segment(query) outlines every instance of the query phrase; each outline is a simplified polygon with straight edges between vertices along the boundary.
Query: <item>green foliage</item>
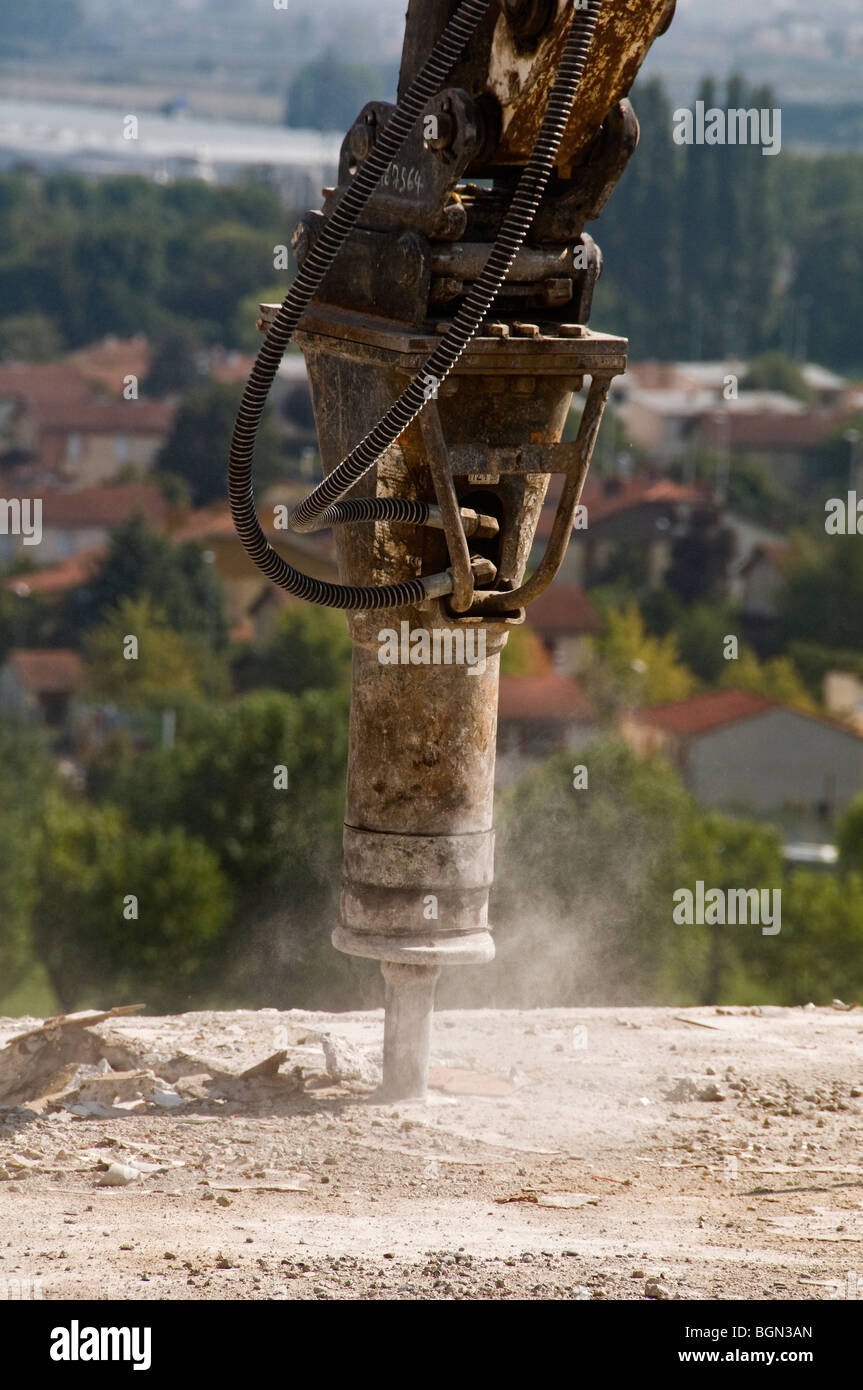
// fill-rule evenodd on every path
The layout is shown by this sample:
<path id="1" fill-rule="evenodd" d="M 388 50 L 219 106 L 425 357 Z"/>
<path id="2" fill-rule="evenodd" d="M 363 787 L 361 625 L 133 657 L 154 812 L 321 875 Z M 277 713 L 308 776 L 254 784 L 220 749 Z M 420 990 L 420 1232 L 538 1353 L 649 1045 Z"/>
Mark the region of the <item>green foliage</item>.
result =
<path id="1" fill-rule="evenodd" d="M 210 848 L 230 885 L 235 905 L 218 960 L 214 960 L 208 976 L 215 998 L 234 997 L 306 1005 L 311 998 L 329 998 L 328 1007 L 348 1006 L 360 996 L 352 990 L 357 971 L 322 946 L 327 921 L 335 923 L 335 889 L 339 881 L 347 730 L 347 700 L 344 692 L 308 691 L 298 697 L 261 690 L 225 705 L 192 703 L 179 710 L 175 748 L 135 752 L 128 739 L 114 739 L 92 760 L 88 782 L 89 795 L 99 804 L 128 806 L 131 822 L 141 833 L 175 825 Z"/>
<path id="2" fill-rule="evenodd" d="M 695 682 L 691 672 L 680 662 L 676 639 L 673 634 L 661 637 L 652 636 L 646 631 L 642 617 L 635 604 L 625 609 L 609 609 L 604 613 L 605 629 L 601 637 L 593 640 L 583 678 L 586 690 L 605 718 L 612 718 L 624 711 L 642 705 L 682 699 L 694 691 Z"/>
<path id="3" fill-rule="evenodd" d="M 73 636 L 96 625 L 124 599 L 148 599 L 153 608 L 161 611 L 175 631 L 200 638 L 216 650 L 223 649 L 227 640 L 227 620 L 223 590 L 211 564 L 207 563 L 200 548 L 194 544 L 175 545 L 167 537 L 152 531 L 142 517 L 136 515 L 113 532 L 107 556 L 86 589 L 77 591 L 70 596 L 64 619 L 68 633 Z"/>
<path id="4" fill-rule="evenodd" d="M 172 628 L 146 596 L 135 599 L 126 597 L 107 613 L 99 626 L 87 634 L 84 645 L 87 667 L 86 686 L 88 695 L 95 701 L 113 704 L 125 711 L 156 714 L 204 694 L 225 694 L 227 686 L 227 672 L 217 657 L 200 639 L 182 635 Z"/>
<path id="5" fill-rule="evenodd" d="M 813 712 L 818 709 L 818 702 L 813 699 L 794 663 L 789 657 L 773 657 L 761 663 L 753 650 L 743 646 L 737 660 L 723 662 L 724 668 L 720 682 L 722 686 L 747 690 L 773 700 Z"/>
<path id="6" fill-rule="evenodd" d="M 823 695 L 823 683 L 825 675 L 833 669 L 856 675 L 863 681 L 863 651 L 831 649 L 812 642 L 792 642 L 788 649 L 788 654 L 813 698 L 820 701 Z"/>
<path id="7" fill-rule="evenodd" d="M 727 502 L 730 510 L 763 526 L 783 530 L 799 520 L 801 502 L 776 480 L 761 461 L 743 456 L 735 456 L 728 478 Z M 715 476 L 716 466 L 714 461 L 711 473 Z"/>
<path id="8" fill-rule="evenodd" d="M 42 594 L 17 594 L 3 587 L 0 591 L 0 665 L 12 647 L 36 647 L 57 644 L 57 612 Z M 22 582 L 26 583 L 26 576 L 22 576 Z"/>
<path id="9" fill-rule="evenodd" d="M 563 1006 L 581 1003 L 703 1002 L 724 996 L 764 949 L 758 929 L 725 929 L 721 939 L 707 926 L 680 927 L 673 921 L 674 891 L 701 881 L 718 888 L 780 884 L 781 854 L 777 838 L 769 828 L 699 811 L 673 771 L 659 758 L 640 759 L 621 743 L 596 743 L 580 753 L 556 756 L 529 773 L 502 800 L 499 816 L 497 871 L 492 907 L 499 957 L 482 992 L 485 1004 Z M 588 768 L 589 788 L 574 789 L 572 773 L 577 764 Z"/>
<path id="10" fill-rule="evenodd" d="M 726 355 L 750 356 L 778 350 L 800 358 L 806 342 L 820 361 L 850 370 L 863 364 L 858 327 L 863 311 L 863 159 L 858 153 L 810 157 L 784 149 L 779 159 L 764 158 L 758 146 L 675 146 L 671 142 L 673 108 L 660 81 L 641 78 L 631 94 L 641 126 L 640 146 L 602 217 L 597 235 L 604 253 L 605 270 L 597 288 L 594 321 L 629 337 L 633 359 L 712 359 Z M 774 108 L 775 94 L 731 78 L 724 91 L 709 80 L 696 95 L 709 106 Z M 778 274 L 783 252 L 792 272 L 789 279 Z"/>
<path id="11" fill-rule="evenodd" d="M 819 872 L 799 870 L 791 874 L 783 894 L 783 927 L 781 937 L 781 956 L 777 981 L 768 956 L 755 964 L 758 968 L 755 978 L 765 991 L 774 990 L 777 1003 L 802 1004 L 810 1001 L 825 1007 L 836 997 L 850 1003 L 863 1001 L 863 878 L 858 872 L 836 877 Z"/>
<path id="12" fill-rule="evenodd" d="M 383 96 L 383 81 L 381 72 L 374 66 L 345 62 L 330 48 L 317 60 L 301 68 L 293 80 L 288 96 L 285 113 L 285 124 L 292 127 L 344 132 L 352 125 L 364 105 Z"/>
<path id="13" fill-rule="evenodd" d="M 148 396 L 160 396 L 182 393 L 202 382 L 196 355 L 202 350 L 200 340 L 191 332 L 179 325 L 168 325 L 154 339 L 151 365 L 146 379 L 142 384 L 143 393 Z"/>
<path id="14" fill-rule="evenodd" d="M 41 849 L 37 857 L 38 888 L 33 913 L 33 934 L 55 990 L 65 1010 L 142 1000 L 155 1010 L 168 1011 L 189 1006 L 196 981 L 218 943 L 230 911 L 230 888 L 209 846 L 175 826 L 137 832 L 131 828 L 124 812 L 113 806 L 99 808 L 58 797 L 47 803 Z"/>
<path id="15" fill-rule="evenodd" d="M 38 311 L 7 316 L 0 320 L 0 359 L 33 362 L 45 362 L 56 358 L 64 346 L 55 320 L 46 314 Z"/>
<path id="16" fill-rule="evenodd" d="M 777 351 L 764 353 L 750 362 L 748 371 L 740 383 L 740 390 L 761 390 L 782 392 L 807 404 L 811 403 L 814 398 L 814 392 L 805 379 L 800 365 L 785 354 Z"/>
<path id="17" fill-rule="evenodd" d="M 837 844 L 839 849 L 840 861 L 844 870 L 863 873 L 863 794 L 854 800 L 840 819 L 837 830 Z"/>
<path id="18" fill-rule="evenodd" d="M 0 298 L 6 319 L 37 315 L 54 323 L 62 341 L 75 348 L 108 334 L 127 335 L 142 332 L 155 339 L 177 328 L 204 341 L 233 345 L 238 302 L 273 280 L 273 247 L 283 243 L 292 221 L 275 192 L 255 182 L 213 187 L 199 181 L 182 181 L 164 186 L 130 175 L 95 181 L 78 174 L 58 173 L 37 178 L 19 173 L 0 173 Z"/>
<path id="19" fill-rule="evenodd" d="M 685 533 L 676 539 L 672 548 L 671 562 L 665 577 L 665 583 L 684 603 L 691 604 L 706 601 L 720 593 L 723 586 L 734 547 L 733 533 L 722 526 L 721 521 L 713 516 L 700 512 L 694 514 Z"/>
<path id="20" fill-rule="evenodd" d="M 725 636 L 736 631 L 734 608 L 728 603 L 714 604 L 699 604 L 692 607 L 681 608 L 673 627 L 681 659 L 698 678 L 708 684 L 713 684 L 724 675 L 729 664 L 723 654 Z"/>
<path id="21" fill-rule="evenodd" d="M 780 989 L 794 978 L 785 971 L 778 939 L 763 936 L 759 926 L 751 925 L 694 925 L 677 929 L 684 933 L 674 953 L 665 961 L 664 974 L 672 991 L 688 983 L 699 1003 L 744 1002 L 753 998 L 753 984 L 756 980 L 760 991 L 757 997 L 764 1000 L 764 989 Z M 696 812 L 688 820 L 681 838 L 678 887 L 686 887 L 693 892 L 699 879 L 707 889 L 767 889 L 781 889 L 783 864 L 778 833 L 771 827 L 713 812 Z M 798 1002 L 793 997 L 785 1002 Z"/>
<path id="22" fill-rule="evenodd" d="M 297 602 L 279 614 L 272 637 L 260 651 L 243 658 L 236 669 L 240 688 L 266 687 L 287 693 L 297 693 L 310 689 L 347 691 L 351 665 L 351 646 L 344 615 L 326 608 Z"/>
<path id="23" fill-rule="evenodd" d="M 863 652 L 863 549 L 857 536 L 823 536 L 800 544 L 789 566 L 788 579 L 780 598 L 783 643 L 809 642 L 815 634 L 821 647 Z"/>
<path id="24" fill-rule="evenodd" d="M 37 732 L 27 727 L 0 722 L 0 1001 L 28 979 L 33 972 L 35 961 L 30 922 L 37 891 L 36 851 L 46 799 L 56 779 L 56 773 Z"/>
<path id="25" fill-rule="evenodd" d="M 528 626 L 518 626 L 510 631 L 500 659 L 500 675 L 537 676 L 547 674 L 552 668 L 550 657 L 540 637 Z"/>
<path id="26" fill-rule="evenodd" d="M 175 419 L 172 431 L 159 453 L 158 466 L 163 473 L 181 478 L 188 486 L 194 506 L 203 506 L 226 497 L 226 479 L 228 451 L 241 392 L 235 386 L 212 382 L 191 391 L 186 395 Z M 263 490 L 278 477 L 283 467 L 279 436 L 271 408 L 265 411 L 258 431 L 255 458 L 255 476 L 258 487 Z"/>

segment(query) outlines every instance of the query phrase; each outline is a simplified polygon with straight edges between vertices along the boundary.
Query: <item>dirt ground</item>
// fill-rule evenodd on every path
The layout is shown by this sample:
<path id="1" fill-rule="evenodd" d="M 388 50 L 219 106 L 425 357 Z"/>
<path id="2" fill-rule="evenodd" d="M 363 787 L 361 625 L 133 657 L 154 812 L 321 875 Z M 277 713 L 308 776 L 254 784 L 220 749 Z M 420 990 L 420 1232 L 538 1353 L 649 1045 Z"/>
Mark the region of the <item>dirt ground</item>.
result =
<path id="1" fill-rule="evenodd" d="M 378 1104 L 373 1093 L 382 1036 L 382 1015 L 262 1011 L 115 1018 L 74 1034 L 64 1066 L 39 1070 L 39 1038 L 22 1095 L 0 1098 L 0 1289 L 36 1280 L 43 1298 L 206 1299 L 813 1299 L 855 1297 L 863 1219 L 863 1010 L 799 1009 L 611 1009 L 441 1013 L 436 1015 L 429 1103 Z M 0 1019 L 0 1046 L 38 1021 Z M 271 1057 L 259 1076 L 239 1075 Z"/>

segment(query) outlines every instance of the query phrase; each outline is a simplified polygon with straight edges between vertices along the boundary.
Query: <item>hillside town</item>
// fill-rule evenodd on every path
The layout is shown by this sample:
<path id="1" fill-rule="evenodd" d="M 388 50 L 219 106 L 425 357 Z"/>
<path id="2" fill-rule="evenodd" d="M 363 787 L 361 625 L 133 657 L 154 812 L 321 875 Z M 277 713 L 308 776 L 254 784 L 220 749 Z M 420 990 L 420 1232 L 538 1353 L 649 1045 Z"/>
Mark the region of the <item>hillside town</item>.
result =
<path id="1" fill-rule="evenodd" d="M 701 805 L 765 819 L 781 828 L 788 855 L 828 864 L 836 857 L 831 828 L 863 788 L 863 669 L 822 652 L 816 671 L 771 690 L 771 674 L 787 655 L 783 605 L 801 523 L 823 506 L 825 460 L 842 495 L 860 483 L 863 385 L 809 362 L 795 375 L 796 393 L 768 387 L 745 390 L 749 363 L 732 359 L 714 362 L 634 362 L 616 390 L 562 571 L 553 587 L 531 607 L 514 660 L 503 659 L 497 780 L 505 786 L 553 752 L 578 752 L 612 731 L 638 752 L 663 750 Z M 92 584 L 122 529 L 137 523 L 175 547 L 192 545 L 223 591 L 234 670 L 270 644 L 282 610 L 297 603 L 246 566 L 224 500 L 199 505 L 171 485 L 162 461 L 184 404 L 181 391 L 145 391 L 153 360 L 152 343 L 140 336 L 106 339 L 50 362 L 4 361 L 0 367 L 0 561 L 5 569 L 0 714 L 42 724 L 69 768 L 111 722 L 109 711 L 89 694 L 81 642 L 57 641 L 69 603 Z M 650 623 L 634 634 L 627 681 L 612 693 L 602 659 L 610 619 L 636 602 L 647 616 L 669 595 L 669 581 L 719 604 L 737 652 L 710 670 L 686 668 L 686 641 L 676 651 L 685 695 L 662 699 L 662 670 L 650 670 Z M 303 361 L 291 353 L 281 365 L 275 413 L 284 472 L 259 501 L 270 541 L 287 557 L 324 579 L 337 576 L 330 535 L 292 536 L 272 520 L 300 495 L 316 463 L 315 438 Z M 236 388 L 252 361 L 241 352 L 212 349 L 195 360 L 198 382 Z M 39 543 L 14 526 L 15 506 L 26 500 L 39 506 Z M 533 564 L 547 541 L 560 485 L 553 477 L 537 533 Z M 707 541 L 707 558 L 691 564 L 691 549 Z"/>

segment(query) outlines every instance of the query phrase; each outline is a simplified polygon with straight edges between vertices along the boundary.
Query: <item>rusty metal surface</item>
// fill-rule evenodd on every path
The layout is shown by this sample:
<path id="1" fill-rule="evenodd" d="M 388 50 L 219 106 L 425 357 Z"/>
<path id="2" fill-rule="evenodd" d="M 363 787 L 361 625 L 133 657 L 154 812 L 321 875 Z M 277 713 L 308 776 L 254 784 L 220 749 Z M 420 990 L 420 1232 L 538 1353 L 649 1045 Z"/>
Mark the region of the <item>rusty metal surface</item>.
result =
<path id="1" fill-rule="evenodd" d="M 487 859 L 492 829 L 499 656 L 514 618 L 507 612 L 467 624 L 456 619 L 439 600 L 381 614 L 355 613 L 348 619 L 353 645 L 350 745 L 346 805 L 346 852 L 340 926 L 334 939 L 342 950 L 393 960 L 436 959 L 438 947 L 450 961 L 489 959 Z M 433 402 L 446 448 L 479 442 L 493 450 L 517 450 L 527 442 L 538 450 L 560 442 L 573 388 L 581 383 L 585 359 L 622 359 L 622 340 L 589 336 L 550 339 L 490 338 L 472 344 Z M 399 394 L 437 341 L 353 316 L 327 317 L 328 333 L 310 331 L 317 309 L 306 320 L 298 339 L 307 361 L 325 473 L 331 470 Z M 499 514 L 500 536 L 471 543 L 495 547 L 496 585 L 516 588 L 522 581 L 548 481 L 547 472 L 516 472 L 489 477 L 464 473 L 453 480 L 453 496 L 482 512 L 492 499 Z M 337 542 L 341 580 L 359 584 L 391 582 L 440 571 L 449 561 L 442 531 L 397 523 L 339 528 Z M 351 494 L 437 499 L 428 452 L 428 426 L 419 417 L 356 487 Z M 400 631 L 403 621 L 410 631 L 482 632 L 486 648 L 483 664 L 381 664 L 381 631 Z M 434 895 L 436 918 L 430 922 L 423 906 Z M 414 853 L 405 858 L 404 842 L 414 842 Z M 480 879 L 470 867 L 479 854 Z"/>
<path id="2" fill-rule="evenodd" d="M 564 177 L 591 143 L 611 107 L 628 93 L 650 47 L 668 18 L 668 0 L 612 0 L 602 6 L 589 62 L 560 151 L 558 166 Z M 559 0 L 557 19 L 534 53 L 521 51 L 503 14 L 499 17 L 493 35 L 486 89 L 498 97 L 502 112 L 502 132 L 495 158 L 497 164 L 523 164 L 531 151 L 544 113 L 546 98 L 560 59 L 573 9 L 573 0 Z"/>
<path id="3" fill-rule="evenodd" d="M 449 75 L 452 84 L 466 89 L 473 97 L 492 96 L 500 105 L 501 133 L 494 163 L 499 166 L 524 164 L 531 152 L 574 8 L 574 0 L 558 0 L 552 25 L 531 42 L 518 38 L 500 5 L 493 5 L 464 58 Z M 585 152 L 612 106 L 626 96 L 654 40 L 667 28 L 674 11 L 674 0 L 607 0 L 601 10 L 589 65 L 579 90 L 577 105 L 562 145 L 559 166 L 564 172 Z M 399 90 L 402 94 L 434 46 L 434 42 L 458 6 L 458 0 L 409 0 Z M 472 167 L 468 172 L 480 177 L 483 171 Z"/>

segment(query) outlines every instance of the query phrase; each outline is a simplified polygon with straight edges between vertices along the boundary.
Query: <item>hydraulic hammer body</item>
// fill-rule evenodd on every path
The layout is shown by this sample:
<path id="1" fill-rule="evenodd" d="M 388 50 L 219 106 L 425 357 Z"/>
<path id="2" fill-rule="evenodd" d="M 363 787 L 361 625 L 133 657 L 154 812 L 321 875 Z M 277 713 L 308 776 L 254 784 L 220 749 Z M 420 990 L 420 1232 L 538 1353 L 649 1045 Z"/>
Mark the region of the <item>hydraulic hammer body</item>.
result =
<path id="1" fill-rule="evenodd" d="M 487 919 L 493 871 L 493 794 L 499 660 L 510 628 L 524 621 L 525 607 L 555 578 L 568 542 L 610 381 L 625 370 L 626 342 L 586 327 L 602 256 L 583 224 L 600 213 L 637 142 L 637 123 L 625 95 L 650 43 L 672 18 L 669 0 L 491 0 L 445 86 L 437 84 L 304 309 L 296 336 L 307 363 L 325 478 L 333 485 L 318 520 L 336 527 L 341 582 L 371 597 L 348 603 L 353 665 L 341 911 L 332 941 L 342 951 L 381 960 L 387 988 L 383 1094 L 393 1098 L 424 1094 L 435 981 L 443 965 L 487 962 L 495 953 Z M 581 9 L 588 10 L 579 91 L 557 133 L 551 175 L 543 183 L 490 310 L 482 301 L 466 344 L 443 373 L 431 368 L 482 294 L 487 267 L 508 234 L 508 210 L 544 136 L 546 100 L 559 65 L 566 67 Z M 293 243 L 301 273 L 326 243 L 325 233 L 355 178 L 397 116 L 397 109 L 375 101 L 365 107 L 343 143 L 337 189 L 326 191 L 324 208 L 301 219 Z M 459 7 L 458 0 L 409 0 L 400 102 Z M 419 381 L 420 404 L 348 486 L 335 490 L 347 458 Z M 546 554 L 528 578 L 528 562 L 551 474 L 563 477 Z M 560 443 L 571 400 L 590 380 L 576 440 Z M 263 306 L 270 332 L 284 308 Z"/>

